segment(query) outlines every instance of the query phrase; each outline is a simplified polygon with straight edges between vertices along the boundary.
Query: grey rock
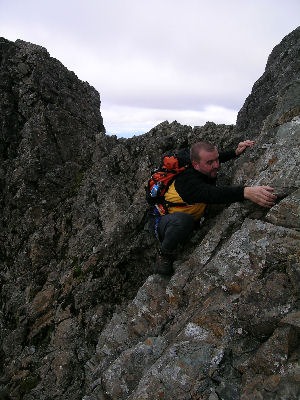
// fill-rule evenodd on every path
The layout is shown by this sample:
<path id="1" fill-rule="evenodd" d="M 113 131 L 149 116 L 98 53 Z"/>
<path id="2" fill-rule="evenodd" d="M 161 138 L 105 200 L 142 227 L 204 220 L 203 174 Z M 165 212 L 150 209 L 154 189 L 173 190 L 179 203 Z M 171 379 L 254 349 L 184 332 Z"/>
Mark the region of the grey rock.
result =
<path id="1" fill-rule="evenodd" d="M 265 71 L 264 73 L 253 86 L 251 94 L 247 98 L 237 117 L 237 129 L 246 139 L 251 133 L 254 137 L 258 136 L 263 127 L 272 126 L 286 122 L 299 115 L 299 73 L 298 67 L 299 53 L 299 27 L 284 38 L 273 50 L 268 59 Z M 298 95 L 294 96 L 297 91 Z"/>
<path id="2" fill-rule="evenodd" d="M 297 190 L 290 195 L 286 197 L 278 204 L 271 209 L 266 216 L 266 220 L 276 225 L 283 226 L 300 230 L 300 217 L 299 219 L 300 211 L 300 190 Z"/>
<path id="3" fill-rule="evenodd" d="M 195 128 L 165 121 L 143 136 L 123 139 L 105 135 L 98 93 L 48 54 L 42 47 L 21 41 L 13 43 L 0 38 L 1 111 L 0 166 L 0 306 L 0 397 L 14 399 L 74 399 L 96 400 L 119 399 L 141 400 L 172 399 L 232 400 L 275 399 L 299 399 L 299 295 L 300 291 L 299 174 L 299 48 L 300 28 L 283 39 L 270 55 L 264 75 L 256 82 L 239 115 L 236 126 L 217 125 L 210 122 Z M 151 275 L 157 244 L 147 231 L 144 186 L 152 169 L 159 164 L 162 152 L 188 146 L 198 140 L 209 140 L 220 144 L 220 148 L 230 148 L 246 137 L 255 138 L 256 146 L 238 159 L 225 165 L 219 177 L 219 184 L 269 184 L 274 186 L 279 197 L 276 205 L 268 211 L 247 202 L 210 208 L 205 222 L 186 247 L 181 248 L 172 279 Z"/>

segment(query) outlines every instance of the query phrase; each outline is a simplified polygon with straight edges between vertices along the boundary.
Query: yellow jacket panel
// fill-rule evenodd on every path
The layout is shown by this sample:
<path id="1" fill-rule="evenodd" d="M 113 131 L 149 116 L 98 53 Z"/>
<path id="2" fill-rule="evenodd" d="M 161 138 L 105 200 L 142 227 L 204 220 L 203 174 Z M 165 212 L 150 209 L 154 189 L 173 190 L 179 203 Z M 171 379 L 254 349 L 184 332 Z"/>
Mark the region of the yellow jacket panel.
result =
<path id="1" fill-rule="evenodd" d="M 200 219 L 204 213 L 207 204 L 203 203 L 198 203 L 190 205 L 186 204 L 175 189 L 175 181 L 174 181 L 169 188 L 164 197 L 167 202 L 179 204 L 183 203 L 183 206 L 177 206 L 167 205 L 168 211 L 171 214 L 175 212 L 183 212 L 192 215 L 196 221 Z"/>

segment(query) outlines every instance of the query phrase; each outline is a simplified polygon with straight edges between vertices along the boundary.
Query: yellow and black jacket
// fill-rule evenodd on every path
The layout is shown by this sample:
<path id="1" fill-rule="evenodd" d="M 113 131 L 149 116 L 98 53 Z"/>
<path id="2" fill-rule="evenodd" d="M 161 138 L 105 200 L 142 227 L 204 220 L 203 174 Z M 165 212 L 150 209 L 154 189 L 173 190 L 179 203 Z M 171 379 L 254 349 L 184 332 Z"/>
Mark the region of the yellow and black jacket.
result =
<path id="1" fill-rule="evenodd" d="M 244 200 L 244 187 L 224 186 L 216 186 L 216 179 L 211 178 L 194 169 L 192 166 L 178 175 L 170 186 L 165 195 L 168 211 L 169 213 L 180 212 L 184 212 L 192 215 L 196 221 L 200 219 L 204 212 L 207 204 L 218 204 L 238 202 Z M 219 159 L 221 163 L 236 157 L 234 151 L 220 153 Z M 168 205 L 168 203 L 172 203 L 177 205 Z"/>

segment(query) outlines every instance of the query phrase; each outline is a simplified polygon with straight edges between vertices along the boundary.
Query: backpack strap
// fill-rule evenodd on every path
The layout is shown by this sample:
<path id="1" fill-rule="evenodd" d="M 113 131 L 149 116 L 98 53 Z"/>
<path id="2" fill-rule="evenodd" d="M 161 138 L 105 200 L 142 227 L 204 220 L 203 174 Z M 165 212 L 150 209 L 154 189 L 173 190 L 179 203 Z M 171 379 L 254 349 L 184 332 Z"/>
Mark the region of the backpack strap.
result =
<path id="1" fill-rule="evenodd" d="M 155 207 L 157 209 L 161 216 L 168 214 L 169 214 L 168 208 L 171 207 L 183 207 L 187 206 L 187 203 L 175 203 L 167 201 L 163 198 L 162 198 L 160 202 L 155 204 L 154 208 Z"/>

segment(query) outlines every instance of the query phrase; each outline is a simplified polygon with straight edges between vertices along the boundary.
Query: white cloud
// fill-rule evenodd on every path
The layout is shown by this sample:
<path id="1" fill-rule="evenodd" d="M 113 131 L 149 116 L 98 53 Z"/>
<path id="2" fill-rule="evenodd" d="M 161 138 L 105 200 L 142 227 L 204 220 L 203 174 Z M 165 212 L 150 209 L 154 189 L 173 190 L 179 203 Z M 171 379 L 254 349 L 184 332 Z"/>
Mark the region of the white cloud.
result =
<path id="1" fill-rule="evenodd" d="M 149 131 L 153 127 L 166 120 L 170 122 L 175 120 L 181 124 L 193 126 L 203 126 L 207 121 L 211 121 L 218 123 L 235 124 L 237 112 L 235 110 L 227 109 L 222 107 L 210 105 L 199 111 L 191 110 L 157 109 L 129 107 L 118 106 L 102 107 L 102 114 L 104 118 L 106 130 L 108 134 L 118 134 L 122 136 L 127 137 Z"/>
<path id="2" fill-rule="evenodd" d="M 255 82 L 263 72 L 270 51 L 282 38 L 298 25 L 298 17 L 300 13 L 300 2 L 296 0 L 254 0 L 250 1 L 232 0 L 185 0 L 113 0 L 90 0 L 86 2 L 79 0 L 52 1 L 28 0 L 0 0 L 0 35 L 12 40 L 19 38 L 45 46 L 52 56 L 59 59 L 81 79 L 90 82 L 101 94 L 104 123 L 118 134 L 148 130 L 152 122 L 175 119 L 193 125 L 195 120 L 203 121 L 208 119 L 217 122 L 233 121 L 228 116 L 240 108 Z M 218 112 L 212 113 L 212 104 Z M 141 121 L 143 117 L 149 122 Z"/>

